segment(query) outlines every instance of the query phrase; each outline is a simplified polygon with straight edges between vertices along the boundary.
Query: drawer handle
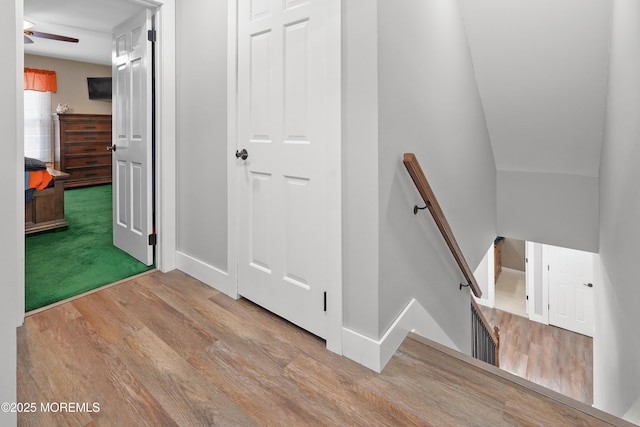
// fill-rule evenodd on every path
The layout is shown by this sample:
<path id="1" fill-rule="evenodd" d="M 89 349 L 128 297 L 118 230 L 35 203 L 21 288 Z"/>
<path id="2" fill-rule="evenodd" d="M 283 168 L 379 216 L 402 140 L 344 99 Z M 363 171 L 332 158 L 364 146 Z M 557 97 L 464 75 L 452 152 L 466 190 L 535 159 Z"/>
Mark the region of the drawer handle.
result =
<path id="1" fill-rule="evenodd" d="M 97 148 L 86 148 L 85 147 L 84 152 L 90 152 L 97 151 Z"/>
<path id="2" fill-rule="evenodd" d="M 84 175 L 87 177 L 97 176 L 99 174 L 95 173 L 88 173 Z"/>
<path id="3" fill-rule="evenodd" d="M 98 127 L 96 126 L 85 126 L 84 129 L 95 129 Z"/>
<path id="4" fill-rule="evenodd" d="M 85 164 L 88 165 L 93 164 L 97 164 L 98 162 L 97 160 L 94 160 L 90 161 L 86 161 Z"/>
<path id="5" fill-rule="evenodd" d="M 91 137 L 87 136 L 86 138 L 85 136 L 85 140 L 95 140 L 98 138 L 94 136 L 95 137 Z"/>

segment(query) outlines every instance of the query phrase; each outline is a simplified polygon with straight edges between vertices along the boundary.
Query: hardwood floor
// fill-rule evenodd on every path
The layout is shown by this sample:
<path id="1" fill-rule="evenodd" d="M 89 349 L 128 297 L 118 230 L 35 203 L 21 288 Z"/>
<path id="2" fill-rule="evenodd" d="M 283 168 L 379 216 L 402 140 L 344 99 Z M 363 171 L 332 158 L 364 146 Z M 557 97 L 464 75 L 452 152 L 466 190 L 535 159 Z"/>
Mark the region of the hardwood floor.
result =
<path id="1" fill-rule="evenodd" d="M 531 321 L 526 318 L 500 310 L 481 306 L 482 311 L 492 327 L 497 325 L 500 329 L 500 367 L 507 371 L 582 402 L 591 405 L 593 401 L 593 349 L 592 338 L 563 329 Z"/>
<path id="2" fill-rule="evenodd" d="M 170 426 L 329 425 L 392 426 L 407 425 L 448 426 L 549 426 L 625 424 L 582 404 L 563 405 L 562 398 L 538 394 L 459 359 L 408 337 L 381 374 L 375 373 L 347 359 L 327 351 L 323 341 L 247 301 L 235 301 L 176 270 L 167 274 L 155 272 L 28 317 L 18 333 L 18 402 L 50 403 L 69 402 L 88 403 L 81 411 L 18 413 L 19 426 Z M 97 402 L 99 411 L 87 412 Z"/>

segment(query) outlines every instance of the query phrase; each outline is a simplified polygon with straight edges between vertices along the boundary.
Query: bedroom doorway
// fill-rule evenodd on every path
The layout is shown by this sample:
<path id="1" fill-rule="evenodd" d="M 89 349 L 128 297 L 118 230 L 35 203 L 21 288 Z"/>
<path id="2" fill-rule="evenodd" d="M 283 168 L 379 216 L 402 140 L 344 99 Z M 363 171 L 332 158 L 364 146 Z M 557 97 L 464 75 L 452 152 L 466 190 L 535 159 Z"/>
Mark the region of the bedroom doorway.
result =
<path id="1" fill-rule="evenodd" d="M 69 224 L 67 230 L 37 234 L 29 237 L 25 244 L 25 311 L 29 312 L 69 298 L 73 298 L 100 287 L 144 272 L 154 268 L 155 259 L 152 245 L 150 266 L 139 262 L 113 246 L 112 227 L 113 194 L 117 193 L 110 184 L 101 184 L 69 189 L 65 191 L 65 211 Z M 148 191 L 149 206 L 154 206 L 155 191 Z M 33 1 L 37 4 L 40 0 L 25 0 L 25 17 L 29 10 L 28 3 Z M 150 227 L 155 230 L 152 214 L 155 209 L 150 209 Z M 86 141 L 76 141 L 78 146 L 85 146 Z M 65 59 L 53 57 L 58 64 Z M 155 165 L 150 163 L 149 168 L 155 172 Z M 149 152 L 156 152 L 155 147 L 150 147 Z"/>

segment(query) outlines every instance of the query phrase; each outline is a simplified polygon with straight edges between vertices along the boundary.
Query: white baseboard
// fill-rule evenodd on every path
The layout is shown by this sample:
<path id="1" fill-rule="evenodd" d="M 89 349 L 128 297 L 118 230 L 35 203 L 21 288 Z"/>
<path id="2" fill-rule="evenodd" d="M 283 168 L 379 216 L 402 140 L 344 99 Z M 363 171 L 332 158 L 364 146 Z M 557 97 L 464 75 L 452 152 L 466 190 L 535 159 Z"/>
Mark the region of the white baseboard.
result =
<path id="1" fill-rule="evenodd" d="M 217 290 L 235 299 L 238 298 L 237 288 L 236 284 L 231 282 L 229 275 L 225 272 L 188 255 L 178 251 L 176 254 L 176 268 L 199 280 Z"/>
<path id="2" fill-rule="evenodd" d="M 520 274 L 524 275 L 526 273 L 523 271 L 511 268 L 505 267 L 503 265 L 502 270 L 503 271 L 505 271 L 513 273 Z"/>
<path id="3" fill-rule="evenodd" d="M 343 327 L 343 355 L 377 372 L 381 372 L 403 341 L 409 332 L 413 332 L 454 349 L 459 350 L 457 347 L 416 299 L 412 299 L 380 339 L 376 340 L 349 329 Z"/>

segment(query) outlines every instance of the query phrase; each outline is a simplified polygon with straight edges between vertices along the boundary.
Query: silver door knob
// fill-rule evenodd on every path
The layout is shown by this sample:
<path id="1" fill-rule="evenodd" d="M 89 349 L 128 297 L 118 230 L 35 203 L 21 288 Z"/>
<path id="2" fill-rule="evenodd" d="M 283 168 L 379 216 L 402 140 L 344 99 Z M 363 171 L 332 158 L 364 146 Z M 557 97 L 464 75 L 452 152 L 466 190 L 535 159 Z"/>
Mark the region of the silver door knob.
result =
<path id="1" fill-rule="evenodd" d="M 109 151 L 113 151 L 114 153 L 117 149 L 117 146 L 114 144 L 111 146 L 107 147 L 108 152 Z"/>
<path id="2" fill-rule="evenodd" d="M 593 286 L 593 284 L 591 283 L 584 283 L 583 285 L 587 287 L 592 288 Z"/>

